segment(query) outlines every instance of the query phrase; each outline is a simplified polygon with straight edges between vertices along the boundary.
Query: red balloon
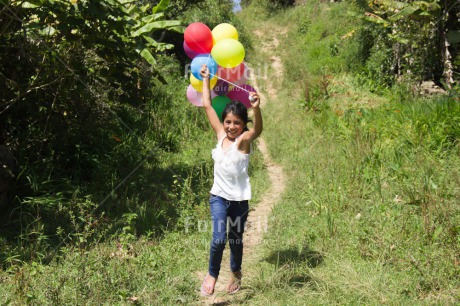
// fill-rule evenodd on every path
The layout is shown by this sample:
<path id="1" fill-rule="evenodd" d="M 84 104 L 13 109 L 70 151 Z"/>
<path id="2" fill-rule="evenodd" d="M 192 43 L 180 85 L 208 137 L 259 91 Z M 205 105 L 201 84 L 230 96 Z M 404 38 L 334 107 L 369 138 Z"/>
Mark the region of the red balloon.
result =
<path id="1" fill-rule="evenodd" d="M 247 83 L 247 82 L 250 78 L 250 71 L 247 65 L 245 63 L 245 68 L 242 77 L 234 82 L 237 85 L 242 85 Z"/>
<path id="2" fill-rule="evenodd" d="M 243 77 L 245 70 L 245 65 L 243 61 L 241 64 L 235 67 L 231 68 L 224 68 L 220 66 L 218 68 L 218 76 L 221 78 L 230 82 L 234 82 L 238 80 Z"/>
<path id="3" fill-rule="evenodd" d="M 213 46 L 213 39 L 211 30 L 204 24 L 199 22 L 196 22 L 191 24 L 185 29 L 184 34 L 184 39 L 189 48 L 196 52 L 201 54 L 204 53 L 210 53 Z"/>

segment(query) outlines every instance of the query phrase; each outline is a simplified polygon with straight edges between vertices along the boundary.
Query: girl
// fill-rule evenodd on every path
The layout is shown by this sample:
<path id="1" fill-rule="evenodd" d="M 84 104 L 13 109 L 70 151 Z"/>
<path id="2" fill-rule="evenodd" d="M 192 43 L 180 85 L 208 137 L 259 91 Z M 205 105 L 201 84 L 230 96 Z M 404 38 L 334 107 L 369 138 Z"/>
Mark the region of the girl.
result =
<path id="1" fill-rule="evenodd" d="M 251 144 L 262 132 L 262 121 L 259 96 L 255 92 L 249 93 L 254 116 L 253 129 L 249 130 L 246 125 L 249 121 L 246 107 L 238 101 L 231 102 L 225 108 L 222 114 L 222 124 L 211 105 L 210 88 L 209 82 L 210 75 L 207 66 L 203 65 L 200 71 L 203 81 L 203 105 L 211 125 L 216 134 L 218 141 L 216 148 L 212 150 L 212 156 L 214 160 L 214 183 L 211 190 L 210 205 L 213 233 L 210 251 L 209 270 L 201 286 L 201 294 L 208 296 L 213 294 L 215 285 L 219 274 L 223 251 L 227 240 L 227 217 L 230 225 L 228 236 L 230 251 L 230 267 L 232 274 L 226 290 L 231 294 L 237 292 L 241 285 L 241 267 L 243 251 L 243 243 L 242 238 L 248 211 L 248 202 L 251 198 L 251 188 L 248 173 L 248 164 L 251 151 Z"/>

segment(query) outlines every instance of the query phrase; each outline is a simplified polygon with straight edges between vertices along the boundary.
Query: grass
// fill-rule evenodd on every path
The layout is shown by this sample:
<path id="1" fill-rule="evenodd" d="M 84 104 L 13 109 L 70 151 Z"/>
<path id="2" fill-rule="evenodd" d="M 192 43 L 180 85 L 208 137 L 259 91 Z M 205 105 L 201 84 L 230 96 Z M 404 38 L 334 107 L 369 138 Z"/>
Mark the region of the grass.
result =
<path id="1" fill-rule="evenodd" d="M 362 119 L 353 111 L 347 110 L 353 120 L 338 116 L 331 108 L 318 114 L 299 111 L 299 107 L 282 95 L 270 104 L 267 117 L 276 119 L 266 121 L 266 129 L 271 131 L 267 137 L 269 148 L 275 160 L 282 164 L 289 177 L 288 186 L 280 203 L 273 212 L 273 222 L 267 235 L 259 270 L 261 276 L 252 283 L 257 293 L 250 302 L 257 305 L 276 300 L 281 304 L 344 304 L 454 304 L 459 301 L 459 255 L 460 245 L 458 226 L 460 212 L 457 204 L 460 194 L 459 182 L 460 176 L 458 148 L 433 148 L 432 143 L 435 135 L 428 133 L 421 139 L 416 127 L 418 118 L 425 112 L 424 105 L 398 105 L 399 113 L 389 113 L 385 106 L 367 110 Z M 445 112 L 446 121 L 453 118 Z M 395 120 L 404 126 L 392 124 Z M 374 128 L 375 134 L 366 134 Z M 457 104 L 454 111 L 458 114 L 459 108 Z M 404 120 L 399 120 L 401 112 Z M 433 113 L 426 115 L 434 118 Z"/>
<path id="2" fill-rule="evenodd" d="M 267 276 L 257 281 L 255 286 L 272 288 L 268 298 L 266 289 L 255 299 L 257 305 L 288 290 L 287 299 L 279 298 L 280 304 L 299 304 L 299 298 L 307 295 L 310 304 L 395 304 L 432 303 L 438 300 L 442 304 L 455 303 L 458 293 L 458 234 L 454 234 L 459 216 L 457 203 L 459 194 L 458 181 L 458 153 L 438 161 L 431 151 L 421 153 L 422 147 L 414 148 L 413 152 L 395 151 L 402 155 L 411 154 L 399 167 L 405 169 L 405 174 L 393 173 L 394 159 L 384 160 L 378 159 L 378 154 L 394 154 L 387 137 L 377 136 L 376 142 L 383 142 L 372 147 L 366 140 L 347 131 L 340 132 L 340 124 L 330 124 L 336 114 L 330 110 L 325 114 L 311 114 L 285 110 L 297 108 L 282 98 L 271 105 L 271 112 L 281 114 L 280 106 L 286 114 L 274 124 L 267 121 L 268 128 L 276 137 L 267 140 L 274 158 L 282 164 L 290 177 L 288 188 L 280 205 L 276 206 L 270 232 L 266 236 L 267 241 L 264 253 L 269 258 L 277 254 L 290 253 L 283 262 L 264 262 L 259 269 Z M 304 279 L 300 285 L 284 281 L 287 274 L 289 278 Z M 312 265 L 310 259 L 321 258 L 319 265 Z M 387 121 L 382 117 L 372 119 L 382 123 Z"/>
<path id="3" fill-rule="evenodd" d="M 212 167 L 211 150 L 217 141 L 209 125 L 197 124 L 195 130 L 184 124 L 183 138 L 189 140 L 180 142 L 180 148 L 174 153 L 162 153 L 157 156 L 158 163 L 144 166 L 157 175 L 156 179 L 145 182 L 163 186 L 164 197 L 170 198 L 169 208 L 162 204 L 162 210 L 155 211 L 152 207 L 157 202 L 155 198 L 148 202 L 141 203 L 127 195 L 126 201 L 122 201 L 131 213 L 125 213 L 116 224 L 105 230 L 101 239 L 91 242 L 85 239 L 94 235 L 93 228 L 85 225 L 90 221 L 95 221 L 86 215 L 77 215 L 77 223 L 81 223 L 78 232 L 73 233 L 75 240 L 69 240 L 57 250 L 56 255 L 47 261 L 40 260 L 46 255 L 35 254 L 28 261 L 19 256 L 9 255 L 3 263 L 4 269 L 0 271 L 0 300 L 3 305 L 31 304 L 38 305 L 85 304 L 139 304 L 156 305 L 189 304 L 197 302 L 200 298 L 196 291 L 200 281 L 196 275 L 196 271 L 205 271 L 208 263 L 210 234 L 208 199 L 212 181 Z M 255 205 L 267 187 L 268 180 L 261 153 L 255 145 L 255 152 L 251 159 L 250 172 L 253 194 L 251 205 Z M 200 120 L 206 120 L 201 109 L 190 106 L 191 117 Z M 166 227 L 155 226 L 155 221 L 168 223 Z M 7 246 L 7 241 L 0 241 L 0 245 Z M 37 246 L 36 250 L 39 254 L 41 249 Z M 42 240 L 49 238 L 40 236 Z"/>
<path id="4" fill-rule="evenodd" d="M 275 208 L 256 271 L 258 276 L 250 281 L 251 294 L 247 302 L 253 305 L 332 305 L 355 304 L 378 305 L 382 304 L 453 305 L 460 302 L 460 259 L 459 206 L 460 188 L 459 123 L 460 107 L 455 97 L 424 99 L 396 89 L 383 96 L 376 95 L 356 83 L 353 77 L 344 72 L 346 56 L 330 59 L 331 53 L 314 51 L 319 47 L 325 50 L 317 35 L 325 31 L 336 37 L 351 29 L 346 21 L 328 13 L 346 10 L 346 4 L 317 4 L 285 11 L 265 21 L 268 29 L 263 33 L 273 32 L 272 28 L 288 28 L 285 40 L 271 52 L 282 57 L 285 70 L 285 82 L 266 80 L 261 87 L 268 88 L 275 86 L 277 98 L 271 98 L 265 113 L 265 137 L 273 159 L 282 165 L 288 176 L 287 188 L 280 202 Z M 310 33 L 300 33 L 292 16 L 302 16 L 309 21 L 308 12 L 314 10 L 316 5 L 326 6 L 314 17 L 322 20 L 309 29 Z M 263 29 L 264 25 L 250 21 L 251 7 L 241 14 L 249 28 Z M 319 94 L 309 96 L 313 102 L 308 104 L 302 79 Z M 260 45 L 271 38 L 263 36 L 253 45 Z M 270 56 L 257 54 L 253 57 L 263 60 Z M 329 77 L 327 82 L 309 80 L 321 80 L 325 74 Z"/>

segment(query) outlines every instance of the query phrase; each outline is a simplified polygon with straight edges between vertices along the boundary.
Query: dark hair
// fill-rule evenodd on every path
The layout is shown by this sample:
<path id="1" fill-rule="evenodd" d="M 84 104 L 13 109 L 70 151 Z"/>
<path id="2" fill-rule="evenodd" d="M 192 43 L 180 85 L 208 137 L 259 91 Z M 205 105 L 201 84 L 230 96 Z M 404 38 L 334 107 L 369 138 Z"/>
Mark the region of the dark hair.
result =
<path id="1" fill-rule="evenodd" d="M 228 114 L 231 113 L 238 117 L 246 124 L 253 121 L 248 118 L 248 114 L 247 109 L 245 105 L 238 101 L 233 101 L 229 103 L 228 103 L 224 109 L 221 116 L 222 122 L 223 122 Z M 245 126 L 244 131 L 248 131 L 247 125 L 246 127 Z"/>

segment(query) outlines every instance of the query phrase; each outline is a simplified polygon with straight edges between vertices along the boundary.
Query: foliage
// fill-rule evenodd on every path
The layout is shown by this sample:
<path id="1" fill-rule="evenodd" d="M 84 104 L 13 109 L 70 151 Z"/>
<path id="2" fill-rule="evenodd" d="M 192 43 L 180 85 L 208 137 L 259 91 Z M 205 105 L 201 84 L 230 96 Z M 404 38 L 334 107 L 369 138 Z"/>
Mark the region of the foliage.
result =
<path id="1" fill-rule="evenodd" d="M 188 137 L 198 137 L 197 145 L 204 143 L 206 127 L 201 113 L 185 101 L 183 71 L 175 53 L 174 38 L 181 35 L 181 21 L 166 18 L 168 1 L 164 0 L 154 6 L 136 1 L 41 1 L 11 1 L 0 9 L 2 22 L 0 79 L 2 90 L 0 117 L 0 146 L 10 149 L 14 162 L 10 170 L 8 206 L 0 205 L 2 238 L 5 242 L 0 248 L 0 262 L 12 258 L 12 263 L 33 260 L 49 262 L 60 246 L 71 245 L 84 249 L 99 241 L 118 236 L 127 241 L 138 235 L 159 236 L 165 231 L 167 225 L 173 226 L 186 205 L 169 205 L 187 196 L 174 188 L 171 177 L 176 174 L 180 181 L 189 181 L 187 188 L 195 189 L 186 202 L 193 211 L 206 197 L 209 181 L 202 177 L 210 172 L 207 158 L 191 162 L 174 164 L 174 158 Z"/>
<path id="2" fill-rule="evenodd" d="M 349 11 L 350 15 L 369 23 L 370 30 L 360 31 L 358 38 L 362 45 L 362 49 L 368 50 L 368 56 L 363 58 L 364 64 L 363 79 L 369 79 L 381 86 L 388 86 L 393 84 L 397 81 L 418 82 L 425 80 L 433 80 L 440 83 L 449 68 L 446 64 L 445 55 L 447 47 L 443 47 L 446 33 L 452 33 L 450 37 L 457 36 L 451 31 L 458 27 L 458 21 L 454 22 L 454 18 L 448 17 L 450 12 L 459 2 L 449 1 L 445 2 L 433 1 L 390 1 L 376 1 L 358 2 L 360 8 L 356 11 Z M 451 39 L 451 51 L 454 63 L 457 55 L 455 41 Z M 382 74 L 376 73 L 375 66 L 383 66 Z"/>
<path id="3" fill-rule="evenodd" d="M 361 58 L 363 61 L 362 66 L 354 67 L 357 77 L 357 81 L 368 88 L 372 91 L 382 93 L 393 85 L 395 80 L 394 73 L 395 68 L 392 58 L 393 54 L 390 41 L 386 35 L 385 31 L 371 26 L 364 26 L 358 33 L 356 38 L 359 42 Z M 366 36 L 373 32 L 375 38 L 371 45 L 361 44 L 367 39 Z"/>
<path id="4" fill-rule="evenodd" d="M 127 1 L 121 2 L 111 0 L 103 1 L 54 1 L 41 0 L 37 1 L 13 1 L 1 11 L 15 24 L 20 21 L 20 28 L 12 26 L 8 27 L 5 38 L 16 47 L 23 43 L 29 43 L 37 48 L 41 44 L 46 45 L 41 49 L 52 49 L 61 56 L 69 47 L 76 53 L 83 53 L 84 58 L 79 58 L 86 64 L 74 73 L 74 77 L 81 77 L 83 83 L 90 85 L 87 81 L 95 79 L 110 86 L 111 90 L 107 95 L 111 100 L 120 99 L 124 102 L 132 101 L 135 96 L 135 92 L 131 92 L 139 80 L 139 67 L 134 66 L 139 54 L 154 68 L 156 64 L 152 54 L 170 49 L 172 45 L 155 40 L 154 31 L 173 30 L 180 31 L 180 21 L 174 20 L 163 20 L 165 6 L 169 1 L 163 0 L 149 13 L 149 5 L 140 7 Z M 14 92 L 15 95 L 25 95 L 21 92 Z M 12 74 L 7 69 L 6 73 Z M 38 73 L 35 77 L 42 76 Z M 19 80 L 9 79 L 14 82 Z"/>
<path id="5" fill-rule="evenodd" d="M 267 0 L 251 1 L 245 0 L 247 1 L 243 1 L 243 5 L 247 5 L 252 2 L 263 7 L 270 15 L 276 15 L 276 13 L 283 10 L 294 6 L 295 4 L 295 0 Z"/>

